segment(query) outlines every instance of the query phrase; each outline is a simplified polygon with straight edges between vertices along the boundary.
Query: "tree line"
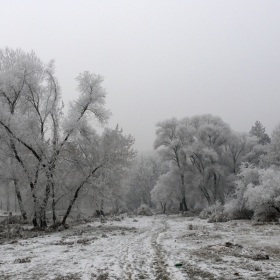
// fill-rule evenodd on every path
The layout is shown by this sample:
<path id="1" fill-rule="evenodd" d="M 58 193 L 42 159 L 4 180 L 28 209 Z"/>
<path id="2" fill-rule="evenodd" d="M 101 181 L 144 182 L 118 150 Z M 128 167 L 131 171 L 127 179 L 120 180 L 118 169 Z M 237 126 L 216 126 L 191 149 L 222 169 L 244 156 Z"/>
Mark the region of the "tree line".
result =
<path id="1" fill-rule="evenodd" d="M 103 78 L 87 71 L 80 73 L 76 79 L 79 97 L 68 104 L 66 112 L 61 93 L 61 88 L 55 73 L 55 61 L 45 63 L 33 52 L 28 53 L 18 49 L 5 48 L 0 50 L 0 192 L 2 196 L 5 192 L 9 204 L 10 192 L 7 187 L 14 189 L 14 204 L 19 208 L 22 218 L 33 222 L 34 227 L 45 228 L 50 220 L 54 224 L 59 222 L 64 225 L 74 207 L 88 207 L 93 214 L 93 209 L 103 210 L 103 204 L 112 212 L 134 211 L 144 204 L 163 213 L 170 211 L 189 211 L 216 213 L 232 218 L 256 217 L 266 219 L 278 218 L 280 210 L 280 125 L 276 126 L 270 138 L 258 120 L 247 134 L 234 131 L 220 117 L 207 114 L 179 119 L 172 118 L 156 123 L 154 151 L 147 155 L 143 154 L 137 155 L 137 151 L 133 149 L 134 139 L 131 135 L 124 135 L 122 130 L 118 126 L 114 129 L 107 128 L 106 123 L 112 113 L 105 108 L 106 92 L 102 86 Z M 103 127 L 102 133 L 96 133 L 95 124 Z"/>
<path id="2" fill-rule="evenodd" d="M 183 212 L 189 210 L 197 212 L 203 211 L 206 216 L 214 213 L 219 213 L 218 219 L 243 218 L 254 218 L 268 220 L 278 219 L 280 211 L 280 125 L 276 126 L 270 138 L 261 123 L 257 120 L 248 133 L 235 132 L 220 117 L 207 114 L 180 119 L 172 118 L 156 123 L 156 138 L 154 142 L 155 154 L 147 156 L 142 156 L 133 168 L 127 183 L 129 191 L 127 199 L 130 207 L 137 207 L 143 203 L 158 209 L 163 213 L 170 210 Z"/>

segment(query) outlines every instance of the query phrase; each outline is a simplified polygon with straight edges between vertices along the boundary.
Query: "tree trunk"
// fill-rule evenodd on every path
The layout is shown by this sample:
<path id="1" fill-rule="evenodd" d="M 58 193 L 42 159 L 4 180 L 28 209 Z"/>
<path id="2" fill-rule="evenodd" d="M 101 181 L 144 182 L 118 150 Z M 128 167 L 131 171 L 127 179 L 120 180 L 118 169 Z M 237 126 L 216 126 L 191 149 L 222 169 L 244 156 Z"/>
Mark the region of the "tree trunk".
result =
<path id="1" fill-rule="evenodd" d="M 45 195 L 42 203 L 40 209 L 40 227 L 43 228 L 47 227 L 46 215 L 46 211 L 47 205 L 49 198 L 51 190 L 53 183 L 53 173 L 55 166 L 54 164 L 51 164 L 48 168 L 46 172 L 47 182 L 46 186 Z"/>
<path id="2" fill-rule="evenodd" d="M 52 184 L 52 210 L 53 224 L 55 224 L 57 219 L 56 215 L 55 204 L 56 206 L 55 200 L 54 185 L 53 181 Z"/>
<path id="3" fill-rule="evenodd" d="M 48 185 L 46 188 L 46 193 L 48 193 L 48 195 L 46 195 L 41 206 L 40 211 L 39 217 L 40 221 L 40 227 L 43 228 L 47 227 L 46 214 L 46 209 L 49 196 L 49 192 L 50 192 L 48 188 Z"/>
<path id="4" fill-rule="evenodd" d="M 40 228 L 44 229 L 44 228 L 48 227 L 47 226 L 46 211 L 41 211 L 40 214 Z"/>
<path id="5" fill-rule="evenodd" d="M 211 205 L 211 198 L 209 194 L 202 185 L 199 185 L 199 187 L 202 192 L 208 203 L 208 205 Z"/>
<path id="6" fill-rule="evenodd" d="M 183 212 L 188 211 L 188 210 L 185 197 L 185 181 L 184 174 L 181 174 L 181 178 L 182 190 L 182 199 L 180 203 L 180 211 L 182 211 Z"/>
<path id="7" fill-rule="evenodd" d="M 97 167 L 91 171 L 91 172 L 80 185 L 77 189 L 73 198 L 70 202 L 67 210 L 64 216 L 62 221 L 62 225 L 65 225 L 67 217 L 68 217 L 75 202 L 78 197 L 79 192 L 83 186 L 87 181 L 101 166 L 101 165 Z"/>
<path id="8" fill-rule="evenodd" d="M 39 226 L 38 223 L 38 202 L 37 197 L 35 193 L 35 187 L 33 183 L 34 182 L 30 182 L 30 186 L 33 199 L 33 201 L 34 205 L 33 203 L 34 210 L 32 222 L 34 227 L 35 228 Z"/>
<path id="9" fill-rule="evenodd" d="M 187 206 L 186 201 L 184 196 L 180 202 L 180 206 L 179 210 L 182 212 L 188 211 L 188 210 Z"/>
<path id="10" fill-rule="evenodd" d="M 100 207 L 100 211 L 101 215 L 104 215 L 104 201 L 105 200 L 101 199 Z"/>
<path id="11" fill-rule="evenodd" d="M 14 200 L 14 208 L 16 214 L 18 210 L 17 207 L 17 196 L 15 191 Z"/>
<path id="12" fill-rule="evenodd" d="M 185 197 L 183 197 L 182 201 L 183 211 L 188 211 L 188 207 L 187 206 Z"/>
<path id="13" fill-rule="evenodd" d="M 9 214 L 10 210 L 10 197 L 9 186 L 9 182 L 6 186 L 6 195 L 7 201 L 6 206 L 6 210 Z"/>
<path id="14" fill-rule="evenodd" d="M 34 227 L 38 227 L 37 217 L 38 205 L 38 201 L 35 192 L 35 188 L 37 181 L 40 163 L 41 162 L 39 159 L 39 163 L 37 167 L 36 176 L 34 182 L 32 180 L 27 168 L 26 167 L 23 161 L 19 155 L 17 151 L 15 143 L 13 139 L 10 139 L 10 141 L 11 147 L 14 153 L 15 158 L 21 166 L 23 169 L 28 178 L 32 196 L 33 198 L 34 206 L 33 204 L 34 210 L 34 215 L 32 220 Z M 19 206 L 21 206 L 20 203 L 19 201 Z"/>
<path id="15" fill-rule="evenodd" d="M 213 198 L 213 203 L 215 203 L 217 199 L 217 190 L 218 192 L 217 187 L 218 187 L 217 184 L 217 176 L 214 172 L 213 177 L 214 183 Z"/>
<path id="16" fill-rule="evenodd" d="M 66 220 L 68 217 L 75 202 L 78 196 L 78 194 L 84 183 L 82 183 L 78 188 L 75 193 L 75 194 L 73 198 L 70 202 L 67 210 L 64 216 L 62 221 L 62 225 L 65 225 L 66 221 Z"/>
<path id="17" fill-rule="evenodd" d="M 166 203 L 161 202 L 162 215 L 163 214 L 167 213 L 166 212 Z"/>
<path id="18" fill-rule="evenodd" d="M 14 180 L 15 192 L 19 206 L 23 220 L 27 221 L 27 215 L 22 202 L 22 199 L 20 191 L 18 187 L 18 182 L 15 178 Z M 16 200 L 15 203 L 16 205 Z"/>
<path id="19" fill-rule="evenodd" d="M 35 214 L 32 220 L 32 222 L 35 229 L 36 227 L 37 229 L 38 225 L 37 219 Z"/>
<path id="20" fill-rule="evenodd" d="M 171 211 L 173 203 L 172 198 L 170 201 L 169 207 L 168 205 L 168 210 Z"/>

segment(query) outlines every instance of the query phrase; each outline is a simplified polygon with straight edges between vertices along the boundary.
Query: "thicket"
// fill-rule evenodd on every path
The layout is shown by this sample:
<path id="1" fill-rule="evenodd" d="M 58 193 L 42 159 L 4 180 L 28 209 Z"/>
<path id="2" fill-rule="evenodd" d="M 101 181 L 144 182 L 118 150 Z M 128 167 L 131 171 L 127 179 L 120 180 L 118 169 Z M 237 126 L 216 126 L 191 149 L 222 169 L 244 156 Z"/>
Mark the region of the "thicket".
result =
<path id="1" fill-rule="evenodd" d="M 157 178 L 150 193 L 153 206 L 158 212 L 167 213 L 178 211 L 184 212 L 189 211 L 200 213 L 200 217 L 206 218 L 211 222 L 220 222 L 232 219 L 254 219 L 260 221 L 278 221 L 280 212 L 280 168 L 280 124 L 273 132 L 271 138 L 265 133 L 265 129 L 258 120 L 249 133 L 242 133 L 234 132 L 221 118 L 210 115 L 203 115 L 179 120 L 174 118 L 157 123 L 156 138 L 154 145 L 156 157 L 161 171 L 153 176 Z M 137 187 L 137 176 L 132 183 Z M 140 175 L 145 178 L 145 171 Z"/>

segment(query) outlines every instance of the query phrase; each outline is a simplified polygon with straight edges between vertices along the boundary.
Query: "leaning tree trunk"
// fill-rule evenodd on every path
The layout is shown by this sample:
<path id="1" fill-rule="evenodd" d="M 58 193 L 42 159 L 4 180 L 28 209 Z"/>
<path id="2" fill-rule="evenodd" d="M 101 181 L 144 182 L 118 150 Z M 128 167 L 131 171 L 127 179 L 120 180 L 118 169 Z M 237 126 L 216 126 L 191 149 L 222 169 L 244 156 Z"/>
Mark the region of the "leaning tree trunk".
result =
<path id="1" fill-rule="evenodd" d="M 83 182 L 77 189 L 73 198 L 70 202 L 67 210 L 64 216 L 62 221 L 62 225 L 65 225 L 67 219 L 75 202 L 78 197 L 79 192 L 84 184 Z"/>
<path id="2" fill-rule="evenodd" d="M 37 216 L 38 218 L 38 201 L 37 197 L 35 193 L 35 186 L 36 186 L 39 173 L 40 161 L 37 167 L 34 183 L 23 161 L 17 151 L 15 143 L 13 139 L 10 140 L 11 147 L 14 153 L 15 159 L 16 159 L 23 169 L 28 178 L 32 196 L 33 197 L 34 207 L 34 215 L 32 220 L 34 227 L 38 227 Z M 18 199 L 20 197 L 19 202 L 19 207 L 20 205 L 20 201 L 22 202 L 21 196 L 20 196 L 20 192 L 17 192 Z"/>
<path id="3" fill-rule="evenodd" d="M 70 202 L 67 210 L 64 216 L 62 221 L 62 225 L 65 225 L 66 221 L 66 220 L 68 217 L 75 202 L 78 197 L 80 191 L 83 186 L 88 180 L 102 165 L 99 166 L 92 170 L 90 174 L 85 178 L 83 182 L 81 182 L 81 183 L 78 188 L 77 188 L 73 198 Z"/>
<path id="4" fill-rule="evenodd" d="M 21 195 L 20 191 L 18 187 L 18 182 L 15 178 L 13 181 L 14 181 L 15 191 L 17 199 L 21 213 L 21 215 L 24 221 L 28 220 L 27 219 L 27 214 L 24 208 Z"/>
<path id="5" fill-rule="evenodd" d="M 210 195 L 206 189 L 204 184 L 200 184 L 199 187 L 199 188 L 206 199 L 209 206 L 213 203 L 211 203 L 212 199 L 211 201 L 211 197 Z"/>

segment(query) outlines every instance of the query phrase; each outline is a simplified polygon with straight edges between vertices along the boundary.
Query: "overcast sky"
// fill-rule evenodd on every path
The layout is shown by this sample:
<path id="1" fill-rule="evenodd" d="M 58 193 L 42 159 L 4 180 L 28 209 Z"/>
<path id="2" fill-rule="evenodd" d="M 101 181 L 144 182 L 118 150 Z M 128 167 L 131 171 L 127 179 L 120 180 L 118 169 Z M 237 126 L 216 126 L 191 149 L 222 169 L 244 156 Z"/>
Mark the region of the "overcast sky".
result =
<path id="1" fill-rule="evenodd" d="M 118 124 L 123 128 L 125 134 L 131 134 L 136 138 L 135 148 L 141 151 L 151 151 L 155 137 L 155 123 L 173 117 L 179 118 L 208 113 L 219 116 L 236 131 L 249 131 L 257 119 L 263 124 L 269 134 L 280 121 L 280 1 L 237 0 L 205 1 L 201 0 L 183 1 L 176 0 L 164 1 L 143 0 L 113 1 L 73 0 L 57 1 L 0 0 L 0 47 L 21 48 L 26 51 L 34 50 L 41 59 L 46 62 L 52 59 L 56 61 L 57 72 L 62 88 L 64 101 L 77 98 L 75 78 L 81 72 L 86 70 L 104 76 L 104 86 L 108 93 L 106 106 L 113 114 L 108 125 L 113 128 Z"/>

